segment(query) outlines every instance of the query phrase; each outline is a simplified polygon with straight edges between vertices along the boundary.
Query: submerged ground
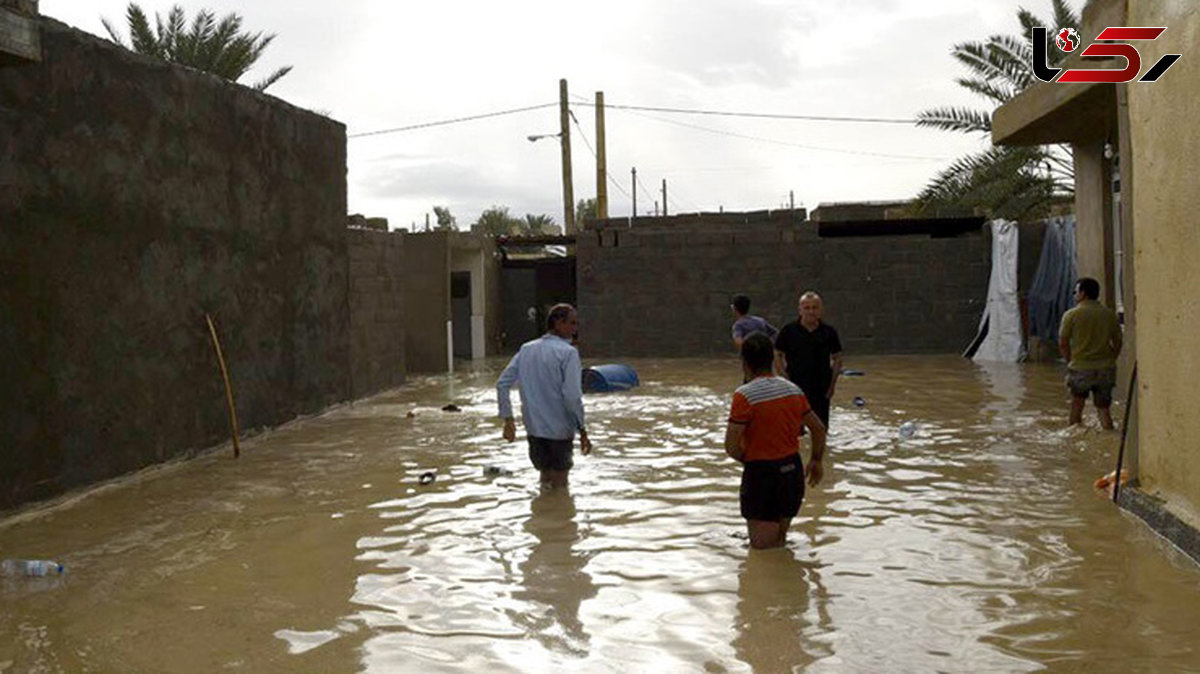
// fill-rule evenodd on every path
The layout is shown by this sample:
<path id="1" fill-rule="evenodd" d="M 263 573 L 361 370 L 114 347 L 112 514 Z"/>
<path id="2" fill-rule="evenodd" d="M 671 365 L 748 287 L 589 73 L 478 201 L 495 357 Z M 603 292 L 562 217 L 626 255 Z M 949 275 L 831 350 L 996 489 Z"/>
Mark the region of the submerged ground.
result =
<path id="1" fill-rule="evenodd" d="M 842 380 L 836 396 L 826 482 L 809 494 L 785 551 L 749 552 L 737 507 L 738 468 L 720 449 L 729 398 L 741 374 L 731 359 L 632 361 L 643 382 L 634 392 L 586 398 L 595 454 L 577 459 L 570 492 L 540 493 L 521 442 L 501 442 L 492 385 L 503 361 L 490 361 L 452 378 L 432 377 L 253 438 L 236 461 L 223 452 L 126 479 L 61 504 L 0 520 L 0 557 L 54 558 L 69 567 L 61 579 L 0 578 L 0 672 L 429 671 L 787 671 L 1199 671 L 1200 572 L 1191 561 L 1091 488 L 1092 480 L 1111 469 L 1119 435 L 1095 428 L 1066 429 L 1061 370 L 1053 365 L 978 365 L 950 357 L 856 357 L 846 364 L 867 374 Z M 911 419 L 919 430 L 903 440 L 897 427 Z M 492 464 L 512 469 L 513 475 L 484 476 Z M 418 483 L 427 469 L 438 473 L 432 485 Z M 440 411 L 448 401 L 460 405 L 460 414 Z"/>

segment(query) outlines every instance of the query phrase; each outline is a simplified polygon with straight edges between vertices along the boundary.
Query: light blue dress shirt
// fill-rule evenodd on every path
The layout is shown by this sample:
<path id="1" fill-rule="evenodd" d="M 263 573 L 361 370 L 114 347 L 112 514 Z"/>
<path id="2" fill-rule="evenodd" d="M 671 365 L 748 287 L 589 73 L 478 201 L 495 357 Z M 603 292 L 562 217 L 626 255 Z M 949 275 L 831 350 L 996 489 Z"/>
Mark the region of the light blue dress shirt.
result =
<path id="1" fill-rule="evenodd" d="M 513 417 L 510 391 L 514 383 L 518 383 L 522 407 L 522 417 L 527 435 L 548 439 L 567 440 L 573 439 L 576 431 L 584 429 L 584 411 L 582 401 L 582 371 L 579 353 L 567 340 L 548 332 L 540 338 L 525 343 L 503 371 L 497 383 L 499 414 L 501 418 Z"/>

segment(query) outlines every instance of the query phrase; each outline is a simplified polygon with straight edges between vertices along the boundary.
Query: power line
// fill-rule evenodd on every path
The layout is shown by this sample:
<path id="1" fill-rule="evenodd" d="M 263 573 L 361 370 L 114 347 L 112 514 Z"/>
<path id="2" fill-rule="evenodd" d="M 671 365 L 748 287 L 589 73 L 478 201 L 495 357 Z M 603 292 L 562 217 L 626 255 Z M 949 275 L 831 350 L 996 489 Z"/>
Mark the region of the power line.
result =
<path id="1" fill-rule="evenodd" d="M 827 115 L 808 115 L 777 113 L 763 113 L 677 108 L 657 106 L 617 105 L 605 103 L 605 108 L 628 111 L 641 111 L 713 116 L 811 121 L 841 122 L 854 123 L 916 124 L 918 120 L 901 118 L 863 117 Z M 348 134 L 347 138 L 356 138 L 415 130 L 465 122 L 518 113 L 556 106 L 557 102 L 499 111 L 380 130 L 352 134 Z M 594 107 L 595 103 L 585 100 L 578 100 L 576 104 Z"/>
<path id="2" fill-rule="evenodd" d="M 558 102 L 543 104 L 470 116 L 461 117 L 394 128 L 353 134 L 349 134 L 346 138 L 355 138 L 401 132 L 413 130 L 447 125 L 525 112 L 559 105 Z"/>
<path id="3" fill-rule="evenodd" d="M 817 151 L 887 158 L 927 161 L 946 161 L 948 157 L 938 157 L 915 155 L 906 155 L 842 149 L 808 145 L 727 131 L 638 113 L 630 111 L 633 115 L 660 122 L 732 137 Z"/>
<path id="4" fill-rule="evenodd" d="M 676 108 L 652 106 L 620 105 L 614 105 L 606 102 L 604 108 L 609 109 L 717 116 L 815 121 L 862 123 L 906 124 L 911 125 L 916 124 L 918 120 L 905 118 L 895 118 L 807 115 L 776 113 L 759 113 Z M 578 104 L 594 106 L 596 104 L 581 100 Z"/>

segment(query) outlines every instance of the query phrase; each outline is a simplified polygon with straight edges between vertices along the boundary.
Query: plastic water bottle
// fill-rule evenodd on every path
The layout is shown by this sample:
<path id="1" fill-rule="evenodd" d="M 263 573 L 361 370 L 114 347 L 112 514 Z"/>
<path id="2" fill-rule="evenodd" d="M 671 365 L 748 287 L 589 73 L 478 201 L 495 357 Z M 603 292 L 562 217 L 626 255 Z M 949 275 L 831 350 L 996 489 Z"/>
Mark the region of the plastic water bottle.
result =
<path id="1" fill-rule="evenodd" d="M 50 575 L 61 575 L 65 570 L 63 565 L 49 560 L 33 560 L 7 559 L 0 563 L 0 575 L 11 576 L 29 576 L 38 577 Z"/>
<path id="2" fill-rule="evenodd" d="M 907 440 L 911 438 L 916 434 L 917 426 L 913 421 L 905 421 L 899 428 L 899 434 L 902 439 Z"/>

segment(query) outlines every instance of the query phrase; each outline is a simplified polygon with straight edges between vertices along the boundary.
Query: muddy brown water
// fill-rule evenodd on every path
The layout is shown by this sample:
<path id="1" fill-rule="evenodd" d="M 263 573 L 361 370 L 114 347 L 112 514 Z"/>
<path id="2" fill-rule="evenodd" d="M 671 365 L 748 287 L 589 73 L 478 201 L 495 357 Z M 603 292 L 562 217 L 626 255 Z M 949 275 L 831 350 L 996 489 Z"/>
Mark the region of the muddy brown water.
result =
<path id="1" fill-rule="evenodd" d="M 632 361 L 643 382 L 633 393 L 586 397 L 595 454 L 577 458 L 569 492 L 539 492 L 522 443 L 501 442 L 492 384 L 503 362 L 488 361 L 454 377 L 415 378 L 409 385 L 251 438 L 238 461 L 221 452 L 127 478 L 49 508 L 26 511 L 0 521 L 0 557 L 54 558 L 68 567 L 58 579 L 0 579 L 0 672 L 295 672 L 782 671 L 843 672 L 1200 671 L 1200 574 L 1195 564 L 1091 488 L 1092 480 L 1110 469 L 1119 435 L 1100 431 L 1089 408 L 1087 429 L 1064 429 L 1066 404 L 1058 367 L 1047 365 L 977 365 L 949 357 L 855 357 L 846 364 L 867 374 L 843 379 L 836 394 L 827 480 L 807 498 L 784 551 L 749 552 L 737 507 L 738 468 L 720 450 L 728 402 L 740 374 L 732 359 Z M 897 427 L 908 419 L 918 424 L 914 438 L 902 440 Z M 513 475 L 484 476 L 491 464 L 511 468 Z M 433 484 L 418 484 L 426 470 L 438 471 Z M 460 414 L 440 411 L 448 401 L 461 405 Z"/>

